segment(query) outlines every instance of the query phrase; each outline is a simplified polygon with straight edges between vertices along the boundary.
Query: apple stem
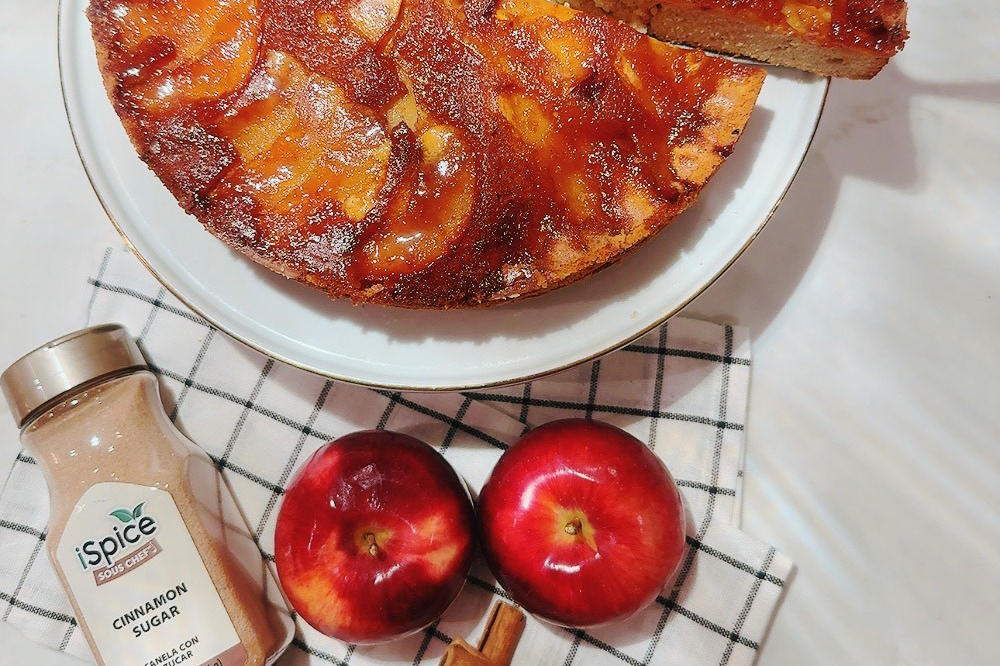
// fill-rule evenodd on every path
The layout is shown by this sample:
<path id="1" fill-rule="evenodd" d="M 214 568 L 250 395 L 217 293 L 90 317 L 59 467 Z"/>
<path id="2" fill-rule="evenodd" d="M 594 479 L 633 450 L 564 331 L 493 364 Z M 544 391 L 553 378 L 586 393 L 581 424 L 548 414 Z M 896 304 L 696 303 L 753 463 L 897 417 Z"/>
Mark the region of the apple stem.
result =
<path id="1" fill-rule="evenodd" d="M 375 556 L 379 553 L 379 549 L 373 533 L 365 533 L 364 538 L 368 546 L 368 552 L 371 556 Z"/>
<path id="2" fill-rule="evenodd" d="M 565 532 L 570 535 L 575 535 L 579 534 L 582 529 L 582 523 L 578 518 L 574 518 L 568 523 L 566 525 L 564 529 Z"/>

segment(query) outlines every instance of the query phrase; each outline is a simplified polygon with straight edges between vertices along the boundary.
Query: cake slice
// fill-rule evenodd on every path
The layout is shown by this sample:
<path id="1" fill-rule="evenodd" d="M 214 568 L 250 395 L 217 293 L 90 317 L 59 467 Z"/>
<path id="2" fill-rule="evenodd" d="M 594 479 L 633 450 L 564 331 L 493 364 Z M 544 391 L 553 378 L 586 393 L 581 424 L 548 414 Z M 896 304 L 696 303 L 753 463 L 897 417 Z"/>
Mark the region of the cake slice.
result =
<path id="1" fill-rule="evenodd" d="M 902 0 L 568 0 L 572 6 L 588 11 L 603 11 L 633 25 L 645 26 L 650 34 L 662 40 L 694 46 L 722 53 L 748 57 L 764 62 L 803 70 L 826 76 L 867 79 L 876 75 L 894 54 L 901 50 L 907 37 L 906 20 L 906 3 Z"/>

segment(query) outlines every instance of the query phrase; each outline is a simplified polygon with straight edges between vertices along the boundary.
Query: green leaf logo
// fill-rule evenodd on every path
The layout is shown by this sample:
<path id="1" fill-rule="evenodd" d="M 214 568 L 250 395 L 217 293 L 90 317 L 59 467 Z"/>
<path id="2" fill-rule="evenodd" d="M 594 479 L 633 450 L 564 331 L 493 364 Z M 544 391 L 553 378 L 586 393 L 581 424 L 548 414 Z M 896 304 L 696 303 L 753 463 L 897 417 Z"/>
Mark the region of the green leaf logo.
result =
<path id="1" fill-rule="evenodd" d="M 121 522 L 126 523 L 132 521 L 133 517 L 132 513 L 127 510 L 123 509 L 117 509 L 108 514 L 120 520 Z"/>
<path id="2" fill-rule="evenodd" d="M 140 502 L 131 510 L 120 508 L 113 511 L 109 514 L 124 523 L 130 522 L 137 519 L 142 516 L 143 510 L 144 502 Z"/>

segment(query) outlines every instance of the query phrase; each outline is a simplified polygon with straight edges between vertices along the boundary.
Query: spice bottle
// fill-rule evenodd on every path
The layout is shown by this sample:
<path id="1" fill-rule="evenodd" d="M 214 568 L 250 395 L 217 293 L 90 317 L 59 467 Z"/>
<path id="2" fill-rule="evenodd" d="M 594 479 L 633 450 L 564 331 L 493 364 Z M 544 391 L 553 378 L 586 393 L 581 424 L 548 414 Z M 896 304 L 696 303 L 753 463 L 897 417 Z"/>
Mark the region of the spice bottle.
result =
<path id="1" fill-rule="evenodd" d="M 50 498 L 47 551 L 98 663 L 104 666 L 155 664 L 163 666 L 245 666 L 270 664 L 291 641 L 292 625 L 288 607 L 225 483 L 210 457 L 176 429 L 162 407 L 156 376 L 150 372 L 136 344 L 122 325 L 105 325 L 85 329 L 54 340 L 21 358 L 0 375 L 0 385 L 21 431 L 22 442 L 44 472 Z"/>

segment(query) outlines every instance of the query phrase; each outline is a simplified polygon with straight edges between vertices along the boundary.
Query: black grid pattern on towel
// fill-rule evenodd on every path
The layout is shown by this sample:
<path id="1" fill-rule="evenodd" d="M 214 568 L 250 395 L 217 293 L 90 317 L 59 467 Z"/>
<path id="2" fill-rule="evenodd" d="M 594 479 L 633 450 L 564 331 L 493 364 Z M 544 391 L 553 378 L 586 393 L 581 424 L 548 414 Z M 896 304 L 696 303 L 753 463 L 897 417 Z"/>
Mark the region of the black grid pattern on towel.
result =
<path id="1" fill-rule="evenodd" d="M 716 497 L 734 497 L 735 487 L 719 486 L 719 453 L 726 431 L 742 431 L 742 423 L 727 419 L 729 369 L 736 366 L 749 367 L 749 359 L 733 356 L 733 329 L 724 327 L 725 351 L 720 354 L 669 346 L 670 329 L 667 325 L 618 353 L 655 358 L 656 373 L 650 403 L 643 408 L 601 400 L 602 362 L 597 360 L 578 370 L 588 383 L 586 401 L 550 399 L 539 395 L 538 382 L 507 390 L 467 392 L 461 397 L 454 412 L 442 410 L 413 395 L 343 386 L 292 369 L 243 349 L 254 368 L 242 393 L 215 384 L 212 378 L 199 375 L 206 358 L 221 344 L 236 346 L 202 319 L 172 301 L 162 289 L 150 292 L 104 279 L 113 250 L 104 254 L 97 274 L 88 280 L 93 290 L 88 306 L 89 319 L 102 293 L 149 306 L 137 339 L 153 362 L 158 358 L 150 349 L 163 322 L 182 320 L 188 327 L 200 327 L 200 342 L 192 362 L 182 368 L 150 365 L 168 391 L 166 399 L 170 413 L 182 429 L 195 412 L 190 403 L 230 405 L 237 415 L 231 432 L 213 458 L 240 498 L 267 560 L 274 560 L 267 546 L 272 539 L 275 508 L 295 468 L 304 460 L 304 454 L 341 433 L 324 430 L 321 418 L 335 391 L 365 391 L 375 405 L 371 427 L 395 427 L 398 421 L 436 423 L 438 436 L 429 438 L 450 460 L 456 435 L 497 455 L 510 443 L 488 429 L 475 426 L 467 417 L 479 405 L 505 404 L 517 409 L 514 418 L 525 425 L 515 435 L 537 423 L 533 414 L 542 409 L 547 419 L 555 409 L 588 417 L 640 417 L 649 419 L 648 445 L 655 448 L 657 431 L 663 421 L 678 420 L 715 431 L 714 467 L 709 479 L 677 479 L 682 488 L 705 495 L 707 508 L 688 540 L 689 549 L 672 594 L 660 596 L 651 611 L 657 617 L 643 655 L 631 654 L 618 647 L 608 633 L 566 629 L 564 666 L 580 663 L 581 646 L 587 646 L 632 666 L 651 666 L 658 663 L 658 651 L 681 617 L 720 641 L 719 666 L 728 664 L 737 645 L 757 651 L 760 631 L 747 637 L 743 626 L 763 585 L 781 589 L 785 580 L 768 572 L 776 553 L 770 548 L 762 561 L 748 561 L 704 542 L 712 524 Z M 672 411 L 663 407 L 664 386 L 671 380 L 663 374 L 666 358 L 683 358 L 720 366 L 722 382 L 716 414 L 709 416 Z M 714 566 L 752 580 L 734 623 L 724 625 L 684 604 L 683 593 L 687 578 L 696 567 Z M 14 587 L 0 590 L 0 604 L 5 605 L 3 620 L 16 610 L 66 625 L 60 649 L 65 649 L 78 625 L 64 602 L 59 608 L 48 608 L 18 597 L 26 580 L 38 567 L 46 536 L 44 526 L 2 519 L 0 531 L 36 541 Z M 354 647 L 329 641 L 300 621 L 293 645 L 303 658 L 345 666 L 360 663 L 379 663 Z M 240 456 L 241 438 L 251 423 L 256 430 L 275 428 L 291 432 L 296 439 L 279 465 L 256 465 Z M 314 393 L 310 413 L 286 414 L 270 406 L 266 394 L 277 373 L 286 379 L 293 375 L 304 385 L 296 389 L 303 394 Z M 433 641 L 450 643 L 446 616 L 413 639 L 413 665 L 423 662 Z M 480 563 L 469 578 L 467 593 L 507 598 Z M 17 476 L 19 466 L 36 466 L 30 455 L 18 454 L 11 477 Z M 254 487 L 264 499 L 247 506 L 248 494 L 239 490 Z"/>

